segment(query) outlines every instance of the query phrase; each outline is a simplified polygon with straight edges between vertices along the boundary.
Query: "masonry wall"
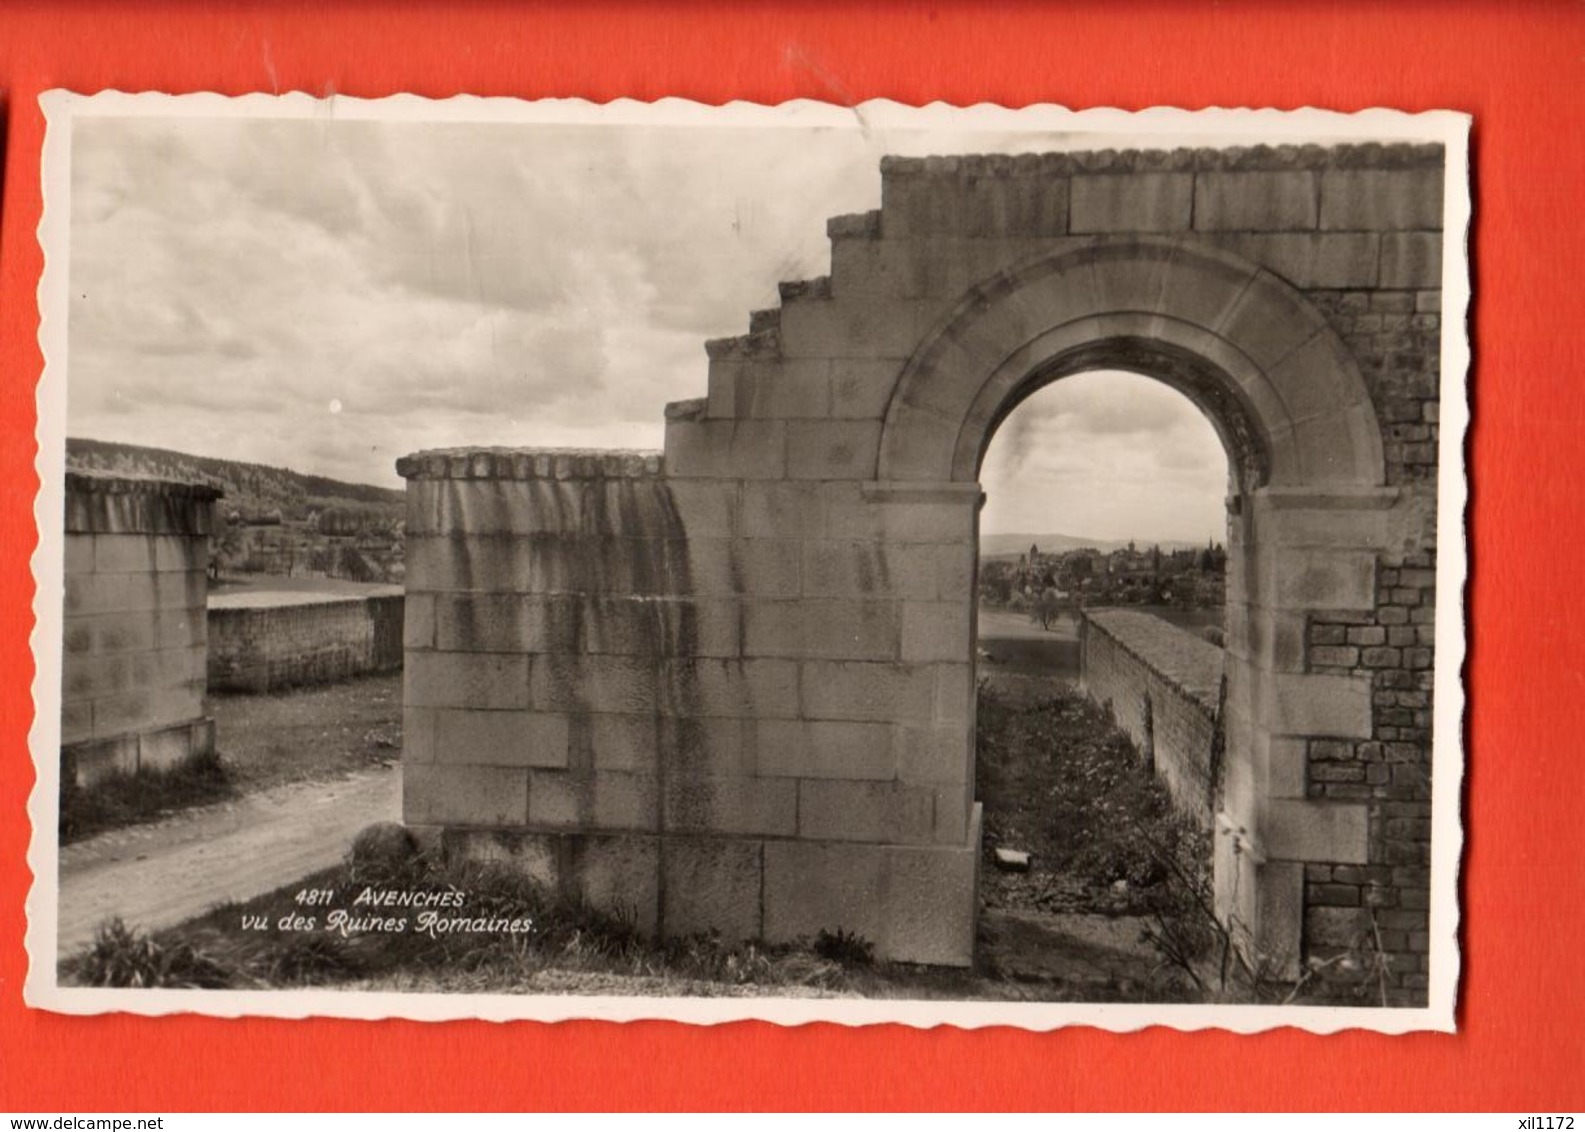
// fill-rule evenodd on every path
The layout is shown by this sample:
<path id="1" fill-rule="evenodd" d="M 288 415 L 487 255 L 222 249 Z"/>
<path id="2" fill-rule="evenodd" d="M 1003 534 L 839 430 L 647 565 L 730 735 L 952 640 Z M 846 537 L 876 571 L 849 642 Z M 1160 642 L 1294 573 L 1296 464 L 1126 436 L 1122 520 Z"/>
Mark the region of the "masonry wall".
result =
<path id="1" fill-rule="evenodd" d="M 208 609 L 208 683 L 213 690 L 263 693 L 295 686 L 330 683 L 365 674 L 398 670 L 402 665 L 403 595 L 398 592 L 367 595 L 291 593 L 230 594 L 211 598 Z"/>
<path id="2" fill-rule="evenodd" d="M 1209 830 L 1215 814 L 1217 720 L 1223 664 L 1222 650 L 1192 633 L 1146 613 L 1122 609 L 1084 609 L 1080 627 L 1081 687 L 1095 701 L 1109 707 L 1117 723 L 1146 755 L 1169 790 L 1177 807 Z"/>
<path id="3" fill-rule="evenodd" d="M 86 786 L 110 774 L 166 767 L 213 752 L 213 725 L 202 713 L 205 687 L 207 564 L 215 489 L 200 485 L 73 472 L 67 472 L 65 505 L 62 733 L 63 780 Z"/>
<path id="4" fill-rule="evenodd" d="M 709 930 L 780 941 L 839 929 L 859 933 L 892 959 L 963 964 L 972 955 L 976 858 L 967 746 L 972 723 L 969 623 L 974 492 L 944 503 L 866 501 L 857 484 L 793 484 L 739 474 L 663 476 L 659 455 L 483 451 L 423 454 L 400 463 L 409 485 L 403 808 L 409 824 L 434 829 L 454 853 L 513 859 L 548 883 L 631 912 L 643 928 L 682 935 Z M 942 904 L 943 886 L 960 897 Z"/>
<path id="5" fill-rule="evenodd" d="M 947 846 L 972 829 L 972 656 L 967 627 L 973 566 L 974 446 L 1042 375 L 996 368 L 1056 328 L 1082 343 L 1074 368 L 1138 368 L 1191 393 L 1222 428 L 1241 488 L 1230 524 L 1226 820 L 1218 825 L 1218 876 L 1229 918 L 1264 927 L 1248 950 L 1280 978 L 1383 936 L 1392 1001 L 1418 1002 L 1425 987 L 1429 812 L 1430 575 L 1434 570 L 1443 152 L 1439 146 L 1363 145 L 883 160 L 881 209 L 830 220 L 831 275 L 782 285 L 779 307 L 751 313 L 745 335 L 710 342 L 707 397 L 668 406 L 664 458 L 627 467 L 547 454 L 446 454 L 410 461 L 410 591 L 434 596 L 437 634 L 453 594 L 571 596 L 622 611 L 643 594 L 665 651 L 598 652 L 587 614 L 522 613 L 505 662 L 471 637 L 409 635 L 409 700 L 432 768 L 410 775 L 410 817 L 446 829 L 608 830 L 617 805 L 659 860 L 674 837 L 741 837 L 764 885 L 762 905 L 735 922 L 776 935 L 832 922 L 831 892 L 863 893 L 849 904 L 884 941 L 904 934 L 883 920 L 899 886 L 883 878 L 901 847 Z M 568 764 L 440 766 L 479 746 L 444 729 L 497 724 L 484 710 L 524 711 Z M 596 762 L 610 735 L 639 727 L 648 719 L 647 757 L 622 770 Z M 974 386 L 962 401 L 900 386 L 914 365 Z M 493 687 L 499 670 L 502 704 L 424 701 L 446 686 Z M 714 922 L 710 912 L 677 914 L 665 893 L 688 885 L 657 880 L 654 923 Z M 1335 373 L 1358 370 L 1368 402 L 1333 403 Z M 945 907 L 968 873 L 942 867 L 932 907 Z M 810 880 L 802 914 L 780 896 L 795 871 Z M 1102 318 L 1128 330 L 1085 344 L 1081 330 Z M 519 643 L 543 627 L 558 627 L 554 646 Z M 1041 279 L 1028 265 L 1061 261 L 1062 271 Z M 607 780 L 637 802 L 605 802 Z M 1236 387 L 1229 365 L 1262 378 Z M 968 315 L 996 307 L 984 327 Z"/>

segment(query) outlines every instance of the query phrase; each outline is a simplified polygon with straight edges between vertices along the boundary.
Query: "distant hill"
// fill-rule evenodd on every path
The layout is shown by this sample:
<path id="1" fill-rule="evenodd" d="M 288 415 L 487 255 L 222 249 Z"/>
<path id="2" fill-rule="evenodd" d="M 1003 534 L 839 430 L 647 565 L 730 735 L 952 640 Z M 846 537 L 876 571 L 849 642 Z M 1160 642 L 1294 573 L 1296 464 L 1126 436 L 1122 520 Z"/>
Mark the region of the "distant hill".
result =
<path id="1" fill-rule="evenodd" d="M 1028 534 L 983 534 L 980 540 L 981 557 L 1014 557 L 1027 551 L 1032 544 L 1045 553 L 1058 553 L 1086 548 L 1107 552 L 1125 548 L 1129 540 L 1087 539 L 1060 533 Z M 1163 551 L 1200 547 L 1204 543 L 1140 538 L 1135 540 L 1137 546 L 1142 549 L 1158 543 Z"/>
<path id="2" fill-rule="evenodd" d="M 249 517 L 277 510 L 283 520 L 303 520 L 311 510 L 395 521 L 404 517 L 404 494 L 399 490 L 364 484 L 355 484 L 274 467 L 134 445 L 80 438 L 67 438 L 67 465 L 72 467 L 211 483 L 225 492 L 220 505 L 224 511 L 237 511 Z"/>

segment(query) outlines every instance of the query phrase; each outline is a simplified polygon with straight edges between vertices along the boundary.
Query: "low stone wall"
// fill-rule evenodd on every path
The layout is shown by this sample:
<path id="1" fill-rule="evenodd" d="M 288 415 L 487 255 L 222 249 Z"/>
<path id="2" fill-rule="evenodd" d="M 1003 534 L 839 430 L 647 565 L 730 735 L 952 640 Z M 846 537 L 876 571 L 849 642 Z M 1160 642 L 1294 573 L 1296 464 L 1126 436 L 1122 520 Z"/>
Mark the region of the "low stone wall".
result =
<path id="1" fill-rule="evenodd" d="M 1094 701 L 1109 705 L 1116 720 L 1148 756 L 1179 807 L 1209 829 L 1214 811 L 1214 751 L 1224 650 L 1151 614 L 1121 609 L 1084 610 L 1081 625 L 1081 686 Z"/>
<path id="2" fill-rule="evenodd" d="M 203 716 L 206 657 L 206 570 L 216 488 L 190 483 L 70 471 L 65 482 L 64 613 L 61 734 L 63 782 L 85 787 L 110 774 L 166 767 L 214 752 L 213 724 Z"/>
<path id="3" fill-rule="evenodd" d="M 264 693 L 288 687 L 328 683 L 367 673 L 401 669 L 404 595 L 397 586 L 382 591 L 360 594 L 269 592 L 217 595 L 209 601 L 208 679 L 211 690 Z"/>

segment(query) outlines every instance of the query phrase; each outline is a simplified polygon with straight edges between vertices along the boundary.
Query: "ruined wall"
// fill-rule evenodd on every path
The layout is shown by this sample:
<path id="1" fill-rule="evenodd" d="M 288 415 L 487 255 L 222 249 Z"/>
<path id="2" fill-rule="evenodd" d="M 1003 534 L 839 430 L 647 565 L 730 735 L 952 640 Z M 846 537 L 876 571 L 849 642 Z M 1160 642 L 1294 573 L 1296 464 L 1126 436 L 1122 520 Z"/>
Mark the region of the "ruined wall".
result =
<path id="1" fill-rule="evenodd" d="M 66 473 L 64 565 L 64 638 L 61 735 L 63 780 L 86 786 L 111 773 L 166 767 L 213 752 L 213 724 L 202 715 L 205 685 L 207 564 L 215 489 L 200 485 L 72 471 Z"/>
<path id="2" fill-rule="evenodd" d="M 208 684 L 212 690 L 262 693 L 294 686 L 329 683 L 368 673 L 394 671 L 402 666 L 403 595 L 399 592 L 366 595 L 268 592 L 218 595 L 210 599 L 208 610 Z"/>
<path id="3" fill-rule="evenodd" d="M 1168 788 L 1176 805 L 1208 829 L 1214 818 L 1215 787 L 1213 757 L 1223 664 L 1222 650 L 1194 634 L 1147 613 L 1122 609 L 1083 610 L 1080 629 L 1081 687 L 1094 701 L 1109 706 L 1116 721 L 1148 758 Z"/>
<path id="4" fill-rule="evenodd" d="M 707 398 L 668 407 L 663 460 L 467 452 L 410 459 L 409 593 L 434 596 L 434 632 L 481 601 L 507 603 L 495 637 L 428 636 L 416 607 L 409 610 L 410 818 L 478 849 L 501 831 L 568 831 L 535 867 L 604 876 L 569 848 L 623 825 L 623 852 L 656 879 L 652 923 L 725 923 L 777 937 L 855 919 L 890 957 L 966 961 L 972 950 L 973 877 L 971 600 L 979 455 L 1003 415 L 1039 384 L 1082 369 L 1126 368 L 1163 379 L 1196 401 L 1223 434 L 1237 478 L 1229 535 L 1227 789 L 1216 842 L 1219 907 L 1266 973 L 1296 979 L 1302 963 L 1366 941 L 1369 915 L 1338 916 L 1344 886 L 1394 914 L 1389 984 L 1396 1001 L 1414 1001 L 1424 984 L 1424 907 L 1430 641 L 1336 666 L 1311 634 L 1414 624 L 1402 574 L 1434 570 L 1442 149 L 1438 146 L 1367 145 L 884 160 L 881 210 L 831 220 L 831 276 L 782 285 L 780 307 L 751 314 L 746 335 L 710 342 Z M 727 855 L 703 856 L 720 875 L 677 904 L 669 847 L 695 835 L 725 838 L 750 864 L 728 877 Z M 473 739 L 496 711 L 521 712 L 550 766 Z M 605 653 L 588 614 L 595 608 L 654 618 L 650 638 Z M 965 909 L 950 946 L 914 948 L 903 928 L 925 910 Z M 608 769 L 596 756 L 613 734 L 651 754 Z M 746 900 L 755 874 L 764 886 L 757 914 Z"/>
<path id="5" fill-rule="evenodd" d="M 629 909 L 643 928 L 785 940 L 840 928 L 866 937 L 885 955 L 920 962 L 964 962 L 972 948 L 975 847 L 964 740 L 971 726 L 968 609 L 972 565 L 970 509 L 871 508 L 856 486 L 792 485 L 734 475 L 663 476 L 658 455 L 480 451 L 424 454 L 401 462 L 409 487 L 403 810 L 410 825 L 440 829 L 451 852 L 509 859 L 569 893 Z M 943 907 L 937 886 L 955 882 L 963 898 Z"/>

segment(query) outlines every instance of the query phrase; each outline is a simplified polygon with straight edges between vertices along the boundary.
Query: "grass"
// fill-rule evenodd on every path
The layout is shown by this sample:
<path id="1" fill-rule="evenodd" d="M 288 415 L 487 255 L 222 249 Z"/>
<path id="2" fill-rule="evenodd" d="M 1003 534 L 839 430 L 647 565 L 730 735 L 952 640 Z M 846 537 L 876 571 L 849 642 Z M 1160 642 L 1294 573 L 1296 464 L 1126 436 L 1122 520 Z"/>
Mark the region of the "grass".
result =
<path id="1" fill-rule="evenodd" d="M 815 940 L 775 947 L 752 942 L 730 943 L 713 934 L 658 941 L 647 938 L 629 917 L 604 911 L 550 893 L 520 872 L 504 866 L 472 863 L 443 864 L 420 856 L 400 867 L 373 873 L 350 864 L 318 874 L 245 904 L 227 904 L 183 925 L 154 934 L 136 932 L 117 920 L 101 926 L 93 945 L 62 963 L 60 980 L 71 985 L 250 989 L 312 986 L 457 992 L 600 991 L 619 993 L 733 994 L 745 993 L 881 994 L 902 975 L 904 985 L 947 992 L 967 980 L 961 973 L 897 970 L 875 962 L 869 943 L 847 933 L 823 934 Z M 326 910 L 358 910 L 353 896 L 367 886 L 381 890 L 464 894 L 466 911 L 441 914 L 533 922 L 532 932 L 483 934 L 418 932 L 412 920 L 402 931 L 329 929 Z M 332 889 L 339 898 L 328 906 L 297 901 L 299 892 Z M 313 930 L 282 930 L 284 916 L 316 916 Z M 244 917 L 264 917 L 265 930 L 240 930 Z"/>
<path id="2" fill-rule="evenodd" d="M 136 774 L 113 774 L 84 789 L 62 779 L 58 829 L 60 844 L 68 844 L 107 830 L 150 821 L 184 808 L 222 801 L 234 797 L 238 790 L 227 770 L 217 758 L 200 759 L 168 769 L 149 770 Z"/>
<path id="3" fill-rule="evenodd" d="M 981 685 L 978 707 L 977 795 L 984 804 L 986 861 L 981 890 L 987 909 L 1141 917 L 1147 924 L 1143 936 L 1163 960 L 1154 991 L 1168 997 L 1199 997 L 1211 990 L 1204 968 L 1215 964 L 1222 937 L 1213 917 L 1209 834 L 1175 808 L 1168 790 L 1103 709 L 1069 686 L 1012 677 Z M 994 851 L 1001 846 L 1031 853 L 1028 872 L 1001 872 L 994 865 Z"/>
<path id="4" fill-rule="evenodd" d="M 95 986 L 298 987 L 461 993 L 596 993 L 634 995 L 775 995 L 1054 1001 L 1162 1001 L 1195 997 L 1187 980 L 1098 987 L 1066 979 L 1006 973 L 989 957 L 973 970 L 921 967 L 878 960 L 872 941 L 840 929 L 785 945 L 731 941 L 714 934 L 656 941 L 641 932 L 632 915 L 602 911 L 547 890 L 507 865 L 440 861 L 419 856 L 382 870 L 349 863 L 246 903 L 226 905 L 171 929 L 148 935 L 116 922 L 104 926 L 93 945 L 62 963 L 61 981 Z M 1193 951 L 1202 941 L 1172 926 L 1194 923 L 1191 897 L 1206 872 L 1204 837 L 1181 820 L 1130 744 L 1100 711 L 1076 693 L 1040 680 L 1012 693 L 983 688 L 979 708 L 979 795 L 986 805 L 986 854 L 1000 844 L 1029 849 L 1035 858 L 1029 874 L 1006 874 L 986 865 L 981 893 L 986 908 L 1142 916 L 1161 926 L 1163 945 Z M 532 920 L 532 932 L 425 935 L 412 931 L 326 931 L 329 909 L 359 911 L 352 897 L 365 886 L 428 893 L 463 892 L 468 916 Z M 361 716 L 301 712 L 297 726 L 337 736 L 341 757 L 375 758 L 382 754 L 378 689 L 364 688 Z M 269 732 L 273 700 L 303 699 L 304 695 L 253 699 L 258 756 L 294 740 Z M 323 760 L 282 751 L 296 773 L 318 773 Z M 314 930 L 282 930 L 283 916 L 315 916 Z M 335 901 L 298 903 L 298 892 L 328 889 Z M 355 689 L 321 689 L 321 708 Z M 242 930 L 243 917 L 262 917 L 263 930 Z M 1006 948 L 1007 933 L 981 951 Z"/>
<path id="5" fill-rule="evenodd" d="M 321 781 L 390 764 L 401 756 L 401 673 L 364 677 L 321 687 L 260 695 L 214 694 L 206 702 L 206 712 L 216 720 L 218 757 L 166 770 L 112 776 L 84 790 L 62 783 L 59 830 L 61 844 L 69 844 L 108 830 L 159 820 L 181 810 L 231 799 L 243 794 L 298 782 Z"/>

